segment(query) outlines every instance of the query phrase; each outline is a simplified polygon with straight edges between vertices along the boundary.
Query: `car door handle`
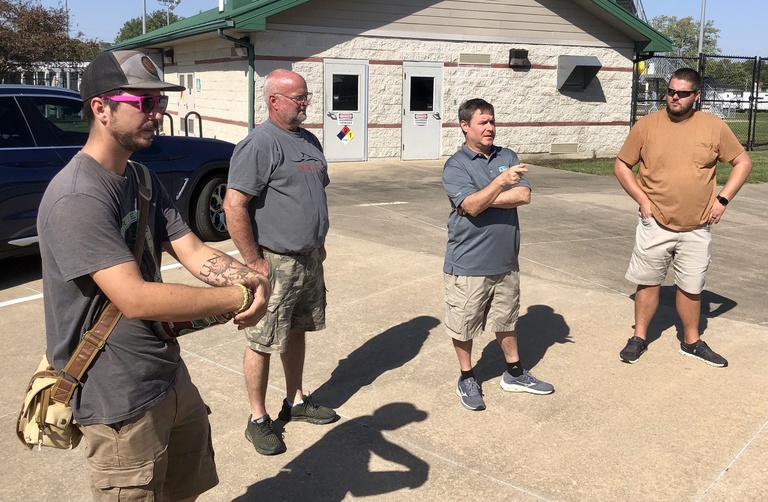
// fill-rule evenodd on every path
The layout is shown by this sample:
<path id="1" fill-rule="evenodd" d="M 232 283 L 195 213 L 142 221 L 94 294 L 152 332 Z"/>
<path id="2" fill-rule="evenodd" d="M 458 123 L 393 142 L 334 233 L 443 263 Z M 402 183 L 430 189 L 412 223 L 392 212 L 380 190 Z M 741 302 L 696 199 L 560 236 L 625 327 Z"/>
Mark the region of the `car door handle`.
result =
<path id="1" fill-rule="evenodd" d="M 441 117 L 439 112 L 435 112 L 433 115 L 435 119 L 440 120 L 441 120 Z"/>
<path id="2" fill-rule="evenodd" d="M 330 118 L 334 120 L 338 119 L 337 118 L 336 114 L 332 113 L 333 112 L 328 112 L 327 115 Z"/>

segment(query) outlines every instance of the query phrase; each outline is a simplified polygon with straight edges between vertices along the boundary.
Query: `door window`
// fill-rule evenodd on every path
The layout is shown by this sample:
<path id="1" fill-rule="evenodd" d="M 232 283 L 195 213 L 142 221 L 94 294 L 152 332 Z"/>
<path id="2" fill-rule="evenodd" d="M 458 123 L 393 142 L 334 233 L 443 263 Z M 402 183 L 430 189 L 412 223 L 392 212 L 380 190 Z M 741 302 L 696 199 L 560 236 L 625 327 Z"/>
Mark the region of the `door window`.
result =
<path id="1" fill-rule="evenodd" d="M 434 107 L 434 77 L 429 77 L 413 76 L 410 80 L 411 84 L 410 93 L 410 111 L 433 111 Z"/>
<path id="2" fill-rule="evenodd" d="M 359 111 L 359 96 L 358 75 L 353 75 L 333 74 L 333 92 L 332 99 L 333 111 Z"/>

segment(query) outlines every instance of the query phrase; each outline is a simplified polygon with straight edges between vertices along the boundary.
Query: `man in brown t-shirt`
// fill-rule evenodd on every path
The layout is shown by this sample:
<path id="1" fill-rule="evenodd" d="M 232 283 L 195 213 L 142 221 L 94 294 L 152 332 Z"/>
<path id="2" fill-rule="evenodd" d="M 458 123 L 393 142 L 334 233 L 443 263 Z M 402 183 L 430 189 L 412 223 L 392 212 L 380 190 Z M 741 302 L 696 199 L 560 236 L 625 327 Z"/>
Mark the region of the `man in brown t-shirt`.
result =
<path id="1" fill-rule="evenodd" d="M 634 364 L 646 349 L 647 329 L 658 307 L 660 288 L 670 264 L 674 266 L 677 290 L 676 307 L 683 326 L 683 337 L 680 353 L 719 367 L 727 366 L 727 360 L 710 349 L 700 337 L 699 326 L 701 296 L 710 259 L 711 225 L 719 222 L 729 202 L 737 193 L 746 180 L 752 168 L 751 159 L 726 123 L 714 115 L 694 110 L 693 105 L 700 98 L 701 78 L 695 70 L 686 68 L 675 71 L 669 82 L 665 109 L 640 119 L 631 130 L 615 162 L 614 172 L 623 188 L 639 205 L 639 218 L 634 249 L 626 275 L 627 279 L 638 284 L 635 299 L 635 332 L 620 354 L 621 361 Z M 718 161 L 731 163 L 733 169 L 724 187 L 716 196 L 715 168 Z M 631 169 L 639 162 L 636 176 Z"/>

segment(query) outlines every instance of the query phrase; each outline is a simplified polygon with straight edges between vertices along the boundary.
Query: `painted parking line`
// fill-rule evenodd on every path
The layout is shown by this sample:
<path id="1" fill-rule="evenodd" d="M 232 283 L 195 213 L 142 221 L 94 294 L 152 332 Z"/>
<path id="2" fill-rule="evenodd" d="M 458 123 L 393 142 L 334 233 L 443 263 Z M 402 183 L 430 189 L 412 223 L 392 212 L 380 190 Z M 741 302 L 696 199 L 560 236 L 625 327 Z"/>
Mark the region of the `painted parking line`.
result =
<path id="1" fill-rule="evenodd" d="M 370 203 L 358 204 L 355 206 L 360 207 L 369 207 L 378 206 L 393 205 L 397 205 L 408 204 L 408 202 L 396 201 L 392 202 Z"/>
<path id="2" fill-rule="evenodd" d="M 0 307 L 5 307 L 13 305 L 30 301 L 38 300 L 43 298 L 43 294 L 38 294 L 16 299 L 0 302 Z"/>
<path id="3" fill-rule="evenodd" d="M 6 307 L 26 302 L 38 300 L 43 298 L 43 293 L 37 294 L 15 299 L 2 302 L 0 302 L 0 308 Z M 178 262 L 161 267 L 161 271 L 165 271 L 181 267 L 183 266 Z M 238 250 L 226 252 L 229 256 L 240 254 Z"/>

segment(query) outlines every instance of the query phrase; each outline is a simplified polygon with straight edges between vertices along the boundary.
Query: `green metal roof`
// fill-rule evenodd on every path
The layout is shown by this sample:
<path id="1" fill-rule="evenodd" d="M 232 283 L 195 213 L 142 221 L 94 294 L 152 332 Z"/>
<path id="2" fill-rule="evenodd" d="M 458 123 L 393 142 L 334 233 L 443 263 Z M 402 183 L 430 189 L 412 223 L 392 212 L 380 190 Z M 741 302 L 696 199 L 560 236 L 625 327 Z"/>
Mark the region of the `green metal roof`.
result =
<path id="1" fill-rule="evenodd" d="M 109 50 L 118 50 L 135 49 L 172 42 L 184 38 L 211 32 L 221 29 L 236 29 L 246 31 L 266 30 L 266 18 L 270 16 L 304 3 L 309 0 L 253 0 L 245 4 L 239 7 L 221 12 L 216 8 L 209 10 L 147 33 L 112 45 Z"/>
<path id="2" fill-rule="evenodd" d="M 669 52 L 675 50 L 674 43 L 649 25 L 616 3 L 612 0 L 574 0 L 581 5 L 591 3 L 595 5 L 614 20 L 619 22 L 621 26 L 616 27 L 625 33 L 628 29 L 640 36 L 631 36 L 635 42 L 635 52 Z M 599 16 L 605 20 L 608 20 L 603 16 Z"/>
<path id="3" fill-rule="evenodd" d="M 229 0 L 235 8 L 220 12 L 215 8 L 179 21 L 167 26 L 113 45 L 110 50 L 143 48 L 170 43 L 179 39 L 211 32 L 221 29 L 236 29 L 244 31 L 260 31 L 266 29 L 266 18 L 304 3 L 309 0 Z M 668 52 L 674 50 L 673 42 L 625 9 L 611 0 L 572 0 L 596 15 L 600 18 L 631 38 L 635 43 L 635 52 Z"/>

